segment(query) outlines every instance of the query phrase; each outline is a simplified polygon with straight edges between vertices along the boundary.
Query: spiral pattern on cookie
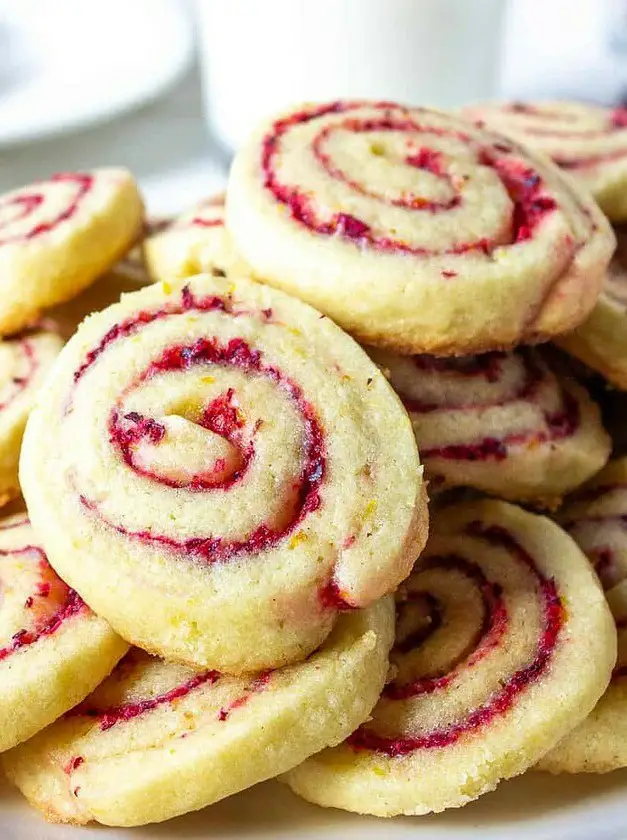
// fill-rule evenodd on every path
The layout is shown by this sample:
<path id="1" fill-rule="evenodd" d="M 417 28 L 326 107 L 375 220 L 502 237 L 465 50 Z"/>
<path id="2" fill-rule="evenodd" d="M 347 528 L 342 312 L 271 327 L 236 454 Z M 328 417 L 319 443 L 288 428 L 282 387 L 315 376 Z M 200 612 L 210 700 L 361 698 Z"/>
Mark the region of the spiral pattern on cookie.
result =
<path id="1" fill-rule="evenodd" d="M 472 106 L 464 110 L 465 116 L 478 124 L 513 137 L 532 148 L 550 156 L 560 167 L 574 175 L 591 190 L 604 211 L 612 218 L 618 220 L 627 218 L 627 202 L 620 194 L 627 183 L 627 109 L 620 107 L 612 109 L 583 103 L 561 102 L 529 103 L 513 102 Z"/>
<path id="2" fill-rule="evenodd" d="M 53 231 L 63 222 L 71 219 L 81 206 L 93 185 L 93 176 L 88 173 L 61 173 L 29 187 L 12 192 L 0 197 L 0 246 L 11 243 L 24 242 Z"/>
<path id="3" fill-rule="evenodd" d="M 609 681 L 616 654 L 615 630 L 606 602 L 586 559 L 571 540 L 550 521 L 499 501 L 449 507 L 436 515 L 428 547 L 397 596 L 396 642 L 391 655 L 393 674 L 370 718 L 340 747 L 317 756 L 286 777 L 296 792 L 319 803 L 377 814 L 424 813 L 461 805 L 496 786 L 500 780 L 522 773 L 594 706 Z M 364 794 L 359 808 L 358 792 Z"/>
<path id="4" fill-rule="evenodd" d="M 323 640 L 340 610 L 365 605 L 390 590 L 406 576 L 425 537 L 426 509 L 417 453 L 409 420 L 385 379 L 360 348 L 325 317 L 281 293 L 246 280 L 234 282 L 205 275 L 184 283 L 155 285 L 134 294 L 84 324 L 63 355 L 27 434 L 22 465 L 22 483 L 32 516 L 40 521 L 50 561 L 98 613 L 106 616 L 126 639 L 175 660 L 237 672 L 272 666 L 302 657 Z"/>
<path id="5" fill-rule="evenodd" d="M 386 373 L 409 413 L 433 490 L 457 486 L 470 486 L 514 500 L 524 500 L 551 505 L 600 469 L 609 457 L 610 441 L 601 424 L 598 410 L 581 387 L 559 374 L 550 359 L 533 348 L 521 348 L 512 352 L 495 352 L 471 357 L 441 358 L 426 355 L 403 357 L 372 349 L 370 354 Z"/>
<path id="6" fill-rule="evenodd" d="M 609 589 L 627 578 L 627 457 L 610 461 L 607 466 L 584 487 L 570 496 L 559 512 L 558 520 L 571 535 L 586 554 L 594 567 L 605 589 Z"/>
<path id="7" fill-rule="evenodd" d="M 163 820 L 207 805 L 294 766 L 314 752 L 345 737 L 369 714 L 385 681 L 394 624 L 393 600 L 388 597 L 366 609 L 343 615 L 324 645 L 305 661 L 277 670 L 232 677 L 214 670 L 199 671 L 157 659 L 134 648 L 94 693 L 41 735 L 4 758 L 5 771 L 33 804 L 57 821 L 83 823 L 95 820 L 112 825 L 134 825 Z"/>
<path id="8" fill-rule="evenodd" d="M 0 303 L 0 335 L 9 335 L 32 325 L 42 310 L 74 297 L 108 270 L 129 251 L 139 236 L 143 222 L 143 205 L 137 187 L 130 173 L 122 169 L 103 169 L 84 172 L 62 173 L 0 196 L 0 273 L 3 278 L 3 294 Z"/>
<path id="9" fill-rule="evenodd" d="M 143 248 L 145 259 L 151 275 L 156 281 L 187 277 L 205 271 L 222 274 L 239 269 L 245 273 L 246 267 L 237 252 L 225 225 L 224 194 L 219 194 L 202 201 L 161 230 L 157 230 L 146 238 Z"/>
<path id="10" fill-rule="evenodd" d="M 93 615 L 75 591 L 62 581 L 50 566 L 25 512 L 0 520 L 0 712 L 4 721 L 0 738 L 0 752 L 26 739 L 84 698 L 108 673 L 127 647 L 102 620 Z M 89 668 L 90 673 L 82 673 L 83 668 Z"/>
<path id="11" fill-rule="evenodd" d="M 235 158 L 227 195 L 227 221 L 239 251 L 263 279 L 305 298 L 363 339 L 404 352 L 423 351 L 454 355 L 492 349 L 554 332 L 558 322 L 579 321 L 591 307 L 612 249 L 611 232 L 596 206 L 553 168 L 512 142 L 478 129 L 450 115 L 388 103 L 336 102 L 305 108 L 276 119 Z M 580 271 L 587 270 L 593 286 L 583 286 Z M 510 321 L 501 324 L 491 307 Z"/>

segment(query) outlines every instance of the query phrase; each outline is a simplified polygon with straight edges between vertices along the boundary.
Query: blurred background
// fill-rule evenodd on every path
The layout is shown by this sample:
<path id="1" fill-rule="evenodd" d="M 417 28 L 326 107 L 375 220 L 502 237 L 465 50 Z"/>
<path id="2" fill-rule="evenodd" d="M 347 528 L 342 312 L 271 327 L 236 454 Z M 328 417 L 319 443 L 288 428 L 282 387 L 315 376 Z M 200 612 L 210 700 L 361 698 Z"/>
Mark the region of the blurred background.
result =
<path id="1" fill-rule="evenodd" d="M 627 102 L 627 0 L 276 0 L 0 0 L 0 192 L 57 171 L 115 164 L 129 167 L 141 182 L 151 214 L 172 214 L 222 187 L 232 152 L 260 118 L 297 101 L 344 97 L 395 99 L 413 104 L 454 107 L 488 98 L 575 98 L 609 104 Z"/>

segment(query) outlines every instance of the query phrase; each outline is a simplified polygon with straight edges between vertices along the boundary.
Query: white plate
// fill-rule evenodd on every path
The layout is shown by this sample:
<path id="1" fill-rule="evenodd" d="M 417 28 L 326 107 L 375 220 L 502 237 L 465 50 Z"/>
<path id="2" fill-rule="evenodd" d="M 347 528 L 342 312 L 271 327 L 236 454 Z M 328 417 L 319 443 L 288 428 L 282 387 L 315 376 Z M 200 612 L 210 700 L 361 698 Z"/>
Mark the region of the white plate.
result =
<path id="1" fill-rule="evenodd" d="M 53 0 L 0 0 L 0 145 L 37 140 L 108 119 L 156 97 L 176 81 L 190 64 L 193 44 L 190 22 L 178 0 Z"/>
<path id="2" fill-rule="evenodd" d="M 603 776 L 552 777 L 535 772 L 504 784 L 495 792 L 462 809 L 435 816 L 382 820 L 319 808 L 301 801 L 283 786 L 275 782 L 268 782 L 205 810 L 166 823 L 129 830 L 93 828 L 80 830 L 71 827 L 47 825 L 36 812 L 30 810 L 17 792 L 0 787 L 0 837 L 4 840 L 209 840 L 276 840 L 283 837 L 292 840 L 481 840 L 624 840 L 627 835 L 627 770 Z"/>

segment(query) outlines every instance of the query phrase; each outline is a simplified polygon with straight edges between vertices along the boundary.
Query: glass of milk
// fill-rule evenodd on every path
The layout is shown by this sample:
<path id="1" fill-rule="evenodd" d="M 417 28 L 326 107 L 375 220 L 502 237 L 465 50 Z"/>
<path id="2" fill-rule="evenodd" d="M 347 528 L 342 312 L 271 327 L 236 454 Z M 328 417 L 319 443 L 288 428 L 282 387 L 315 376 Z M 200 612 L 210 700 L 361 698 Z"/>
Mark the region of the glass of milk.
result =
<path id="1" fill-rule="evenodd" d="M 197 0 L 198 34 L 201 47 L 207 120 L 216 138 L 228 149 L 236 148 L 258 121 L 280 110 L 301 102 L 345 98 L 389 99 L 409 104 L 450 108 L 492 96 L 497 88 L 503 13 L 508 0 Z"/>

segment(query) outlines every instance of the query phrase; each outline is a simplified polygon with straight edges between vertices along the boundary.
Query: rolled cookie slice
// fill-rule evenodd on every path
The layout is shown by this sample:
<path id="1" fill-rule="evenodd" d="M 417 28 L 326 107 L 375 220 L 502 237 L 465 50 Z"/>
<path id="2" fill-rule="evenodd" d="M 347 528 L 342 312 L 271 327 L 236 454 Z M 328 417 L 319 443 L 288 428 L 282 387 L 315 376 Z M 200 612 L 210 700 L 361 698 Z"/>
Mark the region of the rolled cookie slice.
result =
<path id="1" fill-rule="evenodd" d="M 590 191 L 606 215 L 614 221 L 627 220 L 627 108 L 608 108 L 590 104 L 564 101 L 530 103 L 518 102 L 486 103 L 464 109 L 464 116 L 479 125 L 511 137 L 531 148 L 547 155 L 563 169 L 569 172 Z"/>
<path id="2" fill-rule="evenodd" d="M 612 461 L 582 488 L 567 499 L 557 516 L 558 522 L 568 531 L 588 557 L 601 581 L 604 589 L 610 589 L 627 578 L 627 456 Z"/>
<path id="3" fill-rule="evenodd" d="M 64 350 L 44 390 L 26 434 L 21 464 L 22 489 L 53 566 L 125 639 L 167 659 L 237 673 L 275 667 L 304 658 L 326 638 L 341 610 L 367 605 L 395 588 L 408 574 L 426 539 L 427 510 L 417 450 L 409 418 L 386 380 L 360 347 L 324 316 L 283 293 L 247 280 L 203 275 L 190 280 L 151 285 L 87 320 Z"/>
<path id="4" fill-rule="evenodd" d="M 0 520 L 0 652 L 0 751 L 7 750 L 31 737 L 86 697 L 110 672 L 129 647 L 104 620 L 94 615 L 81 600 L 55 573 L 50 566 L 25 512 Z"/>
<path id="5" fill-rule="evenodd" d="M 383 686 L 388 666 L 388 653 L 394 637 L 393 599 L 387 598 L 365 610 L 343 615 L 325 644 L 304 663 L 235 679 L 213 671 L 198 673 L 184 666 L 163 663 L 134 648 L 105 683 L 84 703 L 33 740 L 6 755 L 3 764 L 8 776 L 50 821 L 82 824 L 95 820 L 108 825 L 129 826 L 161 821 L 208 805 L 288 769 L 328 745 L 338 743 L 367 717 Z"/>
<path id="6" fill-rule="evenodd" d="M 4 292 L 0 301 L 0 334 L 15 332 L 30 323 L 41 310 L 75 296 L 100 276 L 126 253 L 140 234 L 143 220 L 143 205 L 135 183 L 128 171 L 118 169 L 101 169 L 83 173 L 63 173 L 0 196 L 0 272 Z"/>
<path id="7" fill-rule="evenodd" d="M 247 267 L 237 253 L 228 231 L 225 226 L 224 195 L 220 194 L 203 201 L 160 231 L 156 232 L 145 239 L 143 249 L 145 260 L 151 276 L 156 280 L 163 280 L 188 277 L 198 273 L 216 271 L 224 273 L 238 269 L 247 274 Z"/>
<path id="8" fill-rule="evenodd" d="M 317 804 L 381 816 L 429 813 L 463 805 L 533 765 L 589 713 L 607 687 L 616 659 L 616 631 L 607 603 L 589 563 L 573 541 L 552 522 L 503 502 L 488 501 L 454 506 L 437 514 L 427 550 L 398 594 L 396 642 L 391 657 L 395 675 L 369 719 L 341 746 L 319 753 L 283 777 L 296 793 Z"/>
<path id="9" fill-rule="evenodd" d="M 234 159 L 227 190 L 227 224 L 238 250 L 262 281 L 285 289 L 311 303 L 365 343 L 388 348 L 404 354 L 464 355 L 530 343 L 567 331 L 583 321 L 596 302 L 615 243 L 609 223 L 587 193 L 544 158 L 510 141 L 443 113 L 387 103 L 342 101 L 304 107 L 276 118 L 253 136 Z"/>
<path id="10" fill-rule="evenodd" d="M 446 359 L 426 355 L 403 357 L 379 350 L 370 350 L 372 358 L 382 367 L 410 415 L 432 490 L 463 486 L 475 488 L 507 499 L 530 502 L 539 506 L 556 507 L 564 494 L 571 491 L 602 468 L 610 455 L 611 441 L 602 426 L 599 411 L 582 386 L 562 375 L 549 357 L 532 348 L 520 348 L 509 353 L 497 352 L 476 356 Z"/>
<path id="11" fill-rule="evenodd" d="M 618 246 L 617 251 L 606 275 L 601 295 L 590 315 L 583 323 L 570 333 L 560 337 L 556 341 L 562 348 L 585 363 L 603 376 L 615 387 L 622 390 L 627 390 L 627 229 L 616 229 Z"/>
<path id="12" fill-rule="evenodd" d="M 63 344 L 62 339 L 54 332 L 46 330 L 34 330 L 0 340 L 0 506 L 19 494 L 18 467 L 21 443 L 27 419 L 35 400 L 36 396 Z"/>
<path id="13" fill-rule="evenodd" d="M 563 773 L 603 773 L 627 767 L 627 581 L 623 580 L 607 592 L 607 598 L 615 618 L 618 637 L 618 659 L 608 688 L 588 717 L 540 761 L 536 768 L 556 774 Z"/>

